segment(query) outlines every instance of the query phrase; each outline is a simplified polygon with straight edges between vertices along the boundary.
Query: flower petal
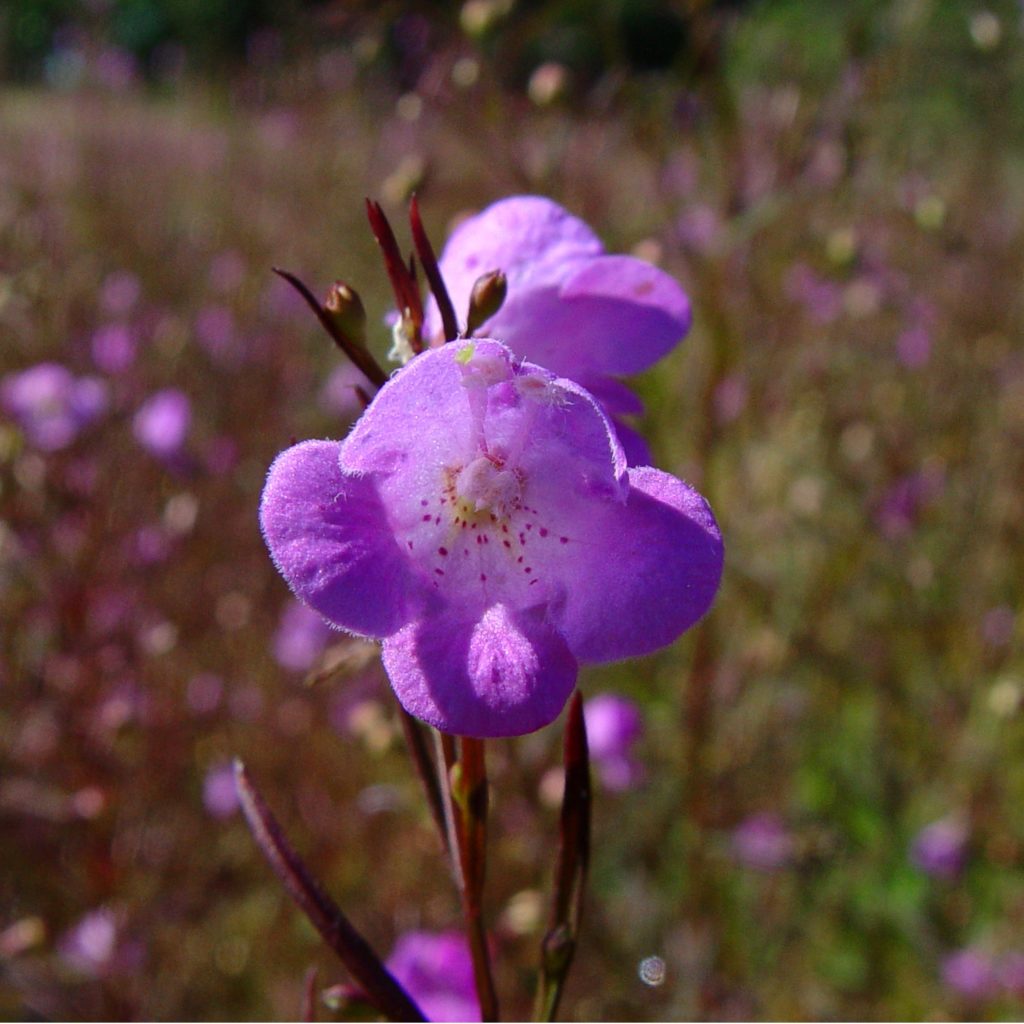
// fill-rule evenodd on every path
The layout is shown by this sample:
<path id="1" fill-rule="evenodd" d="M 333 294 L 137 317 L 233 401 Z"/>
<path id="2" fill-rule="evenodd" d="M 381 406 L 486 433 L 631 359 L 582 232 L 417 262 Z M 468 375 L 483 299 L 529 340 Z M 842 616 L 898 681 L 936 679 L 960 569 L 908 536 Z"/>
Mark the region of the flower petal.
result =
<path id="1" fill-rule="evenodd" d="M 508 297 L 502 309 L 484 325 L 489 335 L 507 344 L 519 357 L 539 364 L 558 374 L 585 383 L 603 375 L 640 373 L 668 353 L 688 331 L 692 319 L 689 301 L 678 283 L 658 267 L 630 256 L 606 255 L 577 261 L 562 268 L 560 277 L 517 288 L 510 278 Z"/>
<path id="2" fill-rule="evenodd" d="M 496 269 L 504 271 L 508 279 L 510 296 L 541 285 L 557 282 L 565 277 L 567 267 L 576 261 L 600 255 L 604 251 L 601 242 L 585 223 L 551 200 L 537 196 L 515 196 L 497 202 L 458 226 L 444 247 L 439 265 L 459 321 L 464 325 L 473 283 L 483 274 Z M 431 299 L 426 314 L 425 331 L 430 337 L 440 331 L 440 320 L 435 301 Z"/>
<path id="3" fill-rule="evenodd" d="M 547 527 L 546 549 L 534 551 L 533 562 L 542 593 L 550 599 L 550 618 L 580 662 L 608 661 L 648 653 L 669 643 L 703 616 L 712 602 L 720 580 L 723 558 L 722 538 L 706 501 L 688 485 L 659 470 L 645 467 L 628 470 L 631 487 L 626 501 L 587 502 L 555 486 L 532 499 Z"/>
<path id="4" fill-rule="evenodd" d="M 389 473 L 401 467 L 409 467 L 421 463 L 437 464 L 439 444 L 447 451 L 457 451 L 471 447 L 472 422 L 467 413 L 466 389 L 461 386 L 462 375 L 453 355 L 465 345 L 454 343 L 439 349 L 426 350 L 394 374 L 374 397 L 371 407 L 357 422 L 343 443 L 340 457 L 342 470 L 357 473 L 381 472 Z M 438 423 L 446 424 L 443 436 L 438 434 Z M 500 350 L 507 361 L 511 359 L 510 352 Z"/>
<path id="5" fill-rule="evenodd" d="M 609 416 L 638 416 L 643 415 L 645 408 L 643 401 L 627 386 L 620 381 L 605 375 L 599 375 L 592 378 L 578 379 L 580 384 L 589 391 Z"/>
<path id="6" fill-rule="evenodd" d="M 637 373 L 651 366 L 670 351 L 688 331 L 693 319 L 689 300 L 676 280 L 654 265 L 630 256 L 610 255 L 585 262 L 563 285 L 561 291 L 571 323 L 579 324 L 580 343 L 586 345 L 588 363 L 606 373 L 623 375 Z"/>
<path id="7" fill-rule="evenodd" d="M 332 622 L 356 634 L 384 638 L 404 624 L 416 588 L 370 479 L 344 475 L 338 465 L 340 442 L 310 441 L 291 447 L 279 455 L 271 467 L 261 501 L 260 516 L 262 531 L 275 564 L 296 595 Z"/>
<path id="8" fill-rule="evenodd" d="M 578 666 L 561 636 L 535 612 L 514 612 L 499 603 L 488 608 L 477 622 L 451 614 L 413 622 L 383 643 L 383 662 L 398 699 L 408 712 L 447 733 L 484 738 L 525 734 L 547 725 L 557 717 L 575 686 Z"/>
<path id="9" fill-rule="evenodd" d="M 618 418 L 613 418 L 611 421 L 620 444 L 625 454 L 629 466 L 643 466 L 650 465 L 652 458 L 650 449 L 645 438 L 630 424 Z"/>

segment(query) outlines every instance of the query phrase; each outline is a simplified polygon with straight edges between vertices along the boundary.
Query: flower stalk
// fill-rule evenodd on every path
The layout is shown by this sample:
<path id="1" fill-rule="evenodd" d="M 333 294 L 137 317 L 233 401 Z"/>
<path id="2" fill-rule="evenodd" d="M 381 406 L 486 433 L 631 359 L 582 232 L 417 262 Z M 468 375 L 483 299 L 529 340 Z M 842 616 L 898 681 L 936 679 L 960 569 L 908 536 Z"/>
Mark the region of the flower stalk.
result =
<path id="1" fill-rule="evenodd" d="M 554 1021 L 574 955 L 581 921 L 582 905 L 590 854 L 591 800 L 589 756 L 582 699 L 577 691 L 570 702 L 564 741 L 564 758 L 565 778 L 552 906 L 548 929 L 542 942 L 541 961 L 535 1004 L 534 1019 L 540 1021 Z"/>
<path id="2" fill-rule="evenodd" d="M 452 835 L 453 868 L 462 901 L 466 932 L 473 964 L 474 976 L 483 1021 L 499 1021 L 499 1007 L 490 960 L 490 954 L 483 918 L 483 894 L 486 860 L 486 829 L 488 794 L 484 744 L 482 740 L 466 737 L 459 739 L 457 751 L 455 737 L 440 733 L 445 768 L 448 817 Z"/>

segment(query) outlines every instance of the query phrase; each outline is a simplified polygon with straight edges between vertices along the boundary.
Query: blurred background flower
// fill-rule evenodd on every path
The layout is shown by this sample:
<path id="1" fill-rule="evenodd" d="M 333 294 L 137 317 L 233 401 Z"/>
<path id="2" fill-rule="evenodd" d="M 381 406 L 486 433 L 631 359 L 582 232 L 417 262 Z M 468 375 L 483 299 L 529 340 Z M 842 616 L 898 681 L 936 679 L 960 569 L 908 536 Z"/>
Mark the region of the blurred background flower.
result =
<path id="1" fill-rule="evenodd" d="M 1 1016 L 12 1019 L 292 1019 L 311 963 L 325 987 L 347 980 L 277 887 L 230 802 L 225 767 L 240 754 L 319 876 L 380 951 L 406 933 L 449 929 L 460 913 L 372 646 L 288 618 L 289 594 L 267 558 L 254 513 L 270 458 L 297 437 L 341 438 L 358 410 L 355 377 L 273 265 L 295 270 L 321 296 L 335 279 L 353 282 L 368 309 L 368 346 L 384 359 L 392 299 L 360 205 L 367 194 L 383 202 L 407 252 L 403 206 L 415 190 L 437 251 L 460 222 L 507 194 L 545 194 L 592 226 L 607 250 L 650 261 L 681 283 L 694 308 L 686 342 L 630 384 L 646 410 L 637 425 L 657 465 L 693 483 L 716 508 L 729 554 L 717 609 L 693 635 L 640 663 L 591 667 L 580 678 L 588 705 L 605 693 L 629 695 L 644 726 L 636 747 L 612 727 L 611 765 L 644 765 L 644 788 L 598 792 L 585 930 L 562 1011 L 567 1019 L 927 1019 L 1024 1015 L 1019 936 L 1024 926 L 1024 625 L 1019 592 L 1024 572 L 1024 365 L 1019 318 L 1024 264 L 1024 38 L 1018 4 L 888 0 L 835 4 L 614 0 L 262 3 L 253 0 L 11 1 L 0 5 L 0 606 Z M 487 904 L 501 947 L 498 983 L 510 1017 L 526 1015 L 546 910 L 560 786 L 559 725 L 487 751 L 494 785 Z M 168 388 L 180 396 L 139 441 L 135 415 Z M 639 977 L 641 962 L 664 964 L 656 986 Z M 600 721 L 591 720 L 596 773 L 602 773 Z"/>
<path id="2" fill-rule="evenodd" d="M 466 937 L 460 932 L 433 933 L 421 931 L 411 931 L 400 936 L 386 962 L 388 968 L 431 1021 L 478 1021 L 481 1015 L 476 995 L 472 961 Z"/>
<path id="3" fill-rule="evenodd" d="M 632 700 L 613 694 L 599 694 L 587 700 L 584 706 L 584 713 L 590 757 L 605 788 L 612 791 L 623 791 L 637 786 L 644 778 L 644 767 L 634 756 L 633 749 L 643 734 L 643 723 L 640 708 Z"/>
<path id="4" fill-rule="evenodd" d="M 780 818 L 768 811 L 750 816 L 742 821 L 732 832 L 732 849 L 737 861 L 746 867 L 761 871 L 771 871 L 783 867 L 790 862 L 793 852 L 793 839 Z"/>
<path id="5" fill-rule="evenodd" d="M 191 420 L 191 405 L 187 396 L 178 389 L 169 388 L 158 391 L 145 400 L 136 413 L 133 422 L 134 435 L 139 444 L 157 458 L 167 459 L 179 454 L 186 440 Z"/>
<path id="6" fill-rule="evenodd" d="M 911 860 L 923 871 L 935 877 L 947 880 L 955 879 L 962 871 L 966 862 L 968 832 L 964 823 L 958 819 L 950 817 L 936 821 L 924 827 L 915 838 L 911 850 Z"/>
<path id="7" fill-rule="evenodd" d="M 42 363 L 22 371 L 8 374 L 0 380 L 0 403 L 11 417 L 22 427 L 29 442 L 44 451 L 55 451 L 69 446 L 82 430 L 101 416 L 106 410 L 108 402 L 107 386 L 101 380 L 91 377 L 76 377 L 65 367 L 56 363 Z"/>

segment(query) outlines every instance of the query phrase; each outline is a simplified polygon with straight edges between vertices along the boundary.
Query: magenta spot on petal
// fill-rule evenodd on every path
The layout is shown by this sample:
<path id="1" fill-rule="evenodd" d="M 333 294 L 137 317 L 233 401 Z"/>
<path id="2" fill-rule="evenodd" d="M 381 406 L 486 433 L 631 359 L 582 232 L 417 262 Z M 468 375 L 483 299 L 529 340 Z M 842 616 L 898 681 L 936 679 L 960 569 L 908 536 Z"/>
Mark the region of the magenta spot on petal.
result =
<path id="1" fill-rule="evenodd" d="M 507 549 L 511 549 L 511 542 L 507 540 L 503 540 L 503 544 Z"/>
<path id="2" fill-rule="evenodd" d="M 424 507 L 428 506 L 429 503 L 427 499 L 421 499 L 420 504 Z"/>
<path id="3" fill-rule="evenodd" d="M 568 543 L 569 539 L 568 537 L 564 536 L 563 536 L 559 538 L 561 543 L 564 544 Z"/>
<path id="4" fill-rule="evenodd" d="M 532 573 L 532 567 L 528 566 L 526 566 L 524 570 L 525 573 L 528 574 Z"/>
<path id="5" fill-rule="evenodd" d="M 445 574 L 443 569 L 437 568 L 434 570 L 436 575 L 442 576 Z"/>
<path id="6" fill-rule="evenodd" d="M 447 556 L 448 551 L 444 546 L 438 548 L 438 554 L 442 556 Z"/>
<path id="7" fill-rule="evenodd" d="M 427 522 L 429 522 L 432 518 L 431 514 L 427 513 L 429 514 L 425 514 L 422 518 L 422 521 Z"/>
<path id="8" fill-rule="evenodd" d="M 487 574 L 481 573 L 480 576 L 480 581 L 482 582 L 486 582 L 487 578 Z"/>
<path id="9" fill-rule="evenodd" d="M 541 537 L 545 537 L 548 536 L 549 531 L 545 528 L 540 528 L 539 533 Z"/>

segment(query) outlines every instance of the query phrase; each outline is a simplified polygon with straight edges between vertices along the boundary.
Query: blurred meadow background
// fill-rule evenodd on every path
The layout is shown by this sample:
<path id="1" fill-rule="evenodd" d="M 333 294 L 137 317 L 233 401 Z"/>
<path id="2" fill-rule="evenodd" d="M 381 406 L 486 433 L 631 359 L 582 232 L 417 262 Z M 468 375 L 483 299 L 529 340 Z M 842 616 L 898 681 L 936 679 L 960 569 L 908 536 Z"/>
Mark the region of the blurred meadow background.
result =
<path id="1" fill-rule="evenodd" d="M 381 201 L 406 246 L 405 205 L 415 190 L 437 249 L 458 217 L 511 193 L 541 192 L 588 220 L 609 246 L 655 261 L 683 282 L 694 304 L 694 330 L 669 358 L 636 382 L 657 464 L 699 485 L 718 515 L 728 551 L 722 593 L 705 623 L 656 657 L 584 672 L 584 696 L 614 691 L 636 702 L 643 721 L 627 778 L 598 778 L 592 875 L 581 946 L 562 1010 L 566 1019 L 1017 1019 L 1024 1013 L 1024 627 L 1019 598 L 1024 561 L 1024 11 L 1011 0 L 894 0 L 717 2 L 652 0 L 265 3 L 258 0 L 8 0 L 0 9 L 0 1008 L 3 1018 L 294 1019 L 311 964 L 325 987 L 346 977 L 271 875 L 236 808 L 228 767 L 238 754 L 330 891 L 383 955 L 408 931 L 457 928 L 459 909 L 373 648 L 330 633 L 297 611 L 260 538 L 255 511 L 269 461 L 296 437 L 342 437 L 358 408 L 341 356 L 271 266 L 293 270 L 320 294 L 338 277 L 362 293 L 378 357 L 389 348 L 387 281 L 364 217 L 364 196 Z M 552 871 L 562 726 L 489 745 L 493 806 L 487 905 L 508 1015 L 527 1014 Z"/>

